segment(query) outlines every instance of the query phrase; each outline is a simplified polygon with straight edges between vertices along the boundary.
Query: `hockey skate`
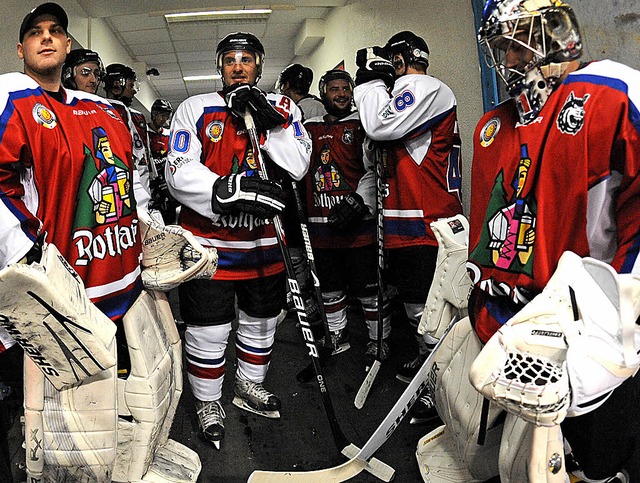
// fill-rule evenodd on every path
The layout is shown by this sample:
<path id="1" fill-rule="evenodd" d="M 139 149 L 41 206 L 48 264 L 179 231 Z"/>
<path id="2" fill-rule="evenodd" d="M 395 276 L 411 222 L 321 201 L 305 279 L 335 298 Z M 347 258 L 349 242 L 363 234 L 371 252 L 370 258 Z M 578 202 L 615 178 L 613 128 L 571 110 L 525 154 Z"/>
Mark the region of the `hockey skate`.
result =
<path id="1" fill-rule="evenodd" d="M 223 438 L 225 434 L 224 423 L 224 419 L 226 415 L 219 401 L 202 401 L 196 400 L 196 411 L 200 427 L 204 438 L 213 444 L 219 450 Z"/>
<path id="2" fill-rule="evenodd" d="M 412 381 L 413 378 L 417 373 L 428 356 L 428 354 L 418 354 L 414 359 L 404 364 L 398 371 L 396 375 L 397 379 L 408 384 Z"/>
<path id="3" fill-rule="evenodd" d="M 257 383 L 246 380 L 235 379 L 234 392 L 235 396 L 233 400 L 233 404 L 240 408 L 267 418 L 276 419 L 280 418 L 280 414 L 281 402 L 277 397 L 265 389 L 261 383 Z"/>
<path id="4" fill-rule="evenodd" d="M 427 389 L 420 396 L 411 409 L 409 413 L 411 417 L 410 424 L 421 424 L 429 422 L 439 417 L 435 407 L 434 397 Z"/>
<path id="5" fill-rule="evenodd" d="M 367 347 L 365 353 L 365 371 L 369 371 L 374 362 L 377 358 L 377 340 L 368 340 Z M 381 349 L 380 362 L 384 362 L 388 359 L 390 350 L 388 345 L 385 339 L 383 339 Z"/>
<path id="6" fill-rule="evenodd" d="M 336 355 L 341 353 L 349 349 L 350 347 L 348 330 L 346 327 L 337 331 L 331 331 L 331 336 L 330 345 L 332 349 L 331 355 Z"/>

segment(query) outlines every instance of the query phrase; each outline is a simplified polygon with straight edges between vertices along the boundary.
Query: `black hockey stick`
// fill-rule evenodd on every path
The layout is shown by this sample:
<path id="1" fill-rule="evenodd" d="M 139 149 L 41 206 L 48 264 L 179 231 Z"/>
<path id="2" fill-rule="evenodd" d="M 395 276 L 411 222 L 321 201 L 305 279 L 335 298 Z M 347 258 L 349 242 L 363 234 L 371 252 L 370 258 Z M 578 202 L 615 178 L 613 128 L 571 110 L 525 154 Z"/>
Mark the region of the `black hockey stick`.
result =
<path id="1" fill-rule="evenodd" d="M 328 419 L 331 432 L 338 450 L 342 452 L 353 446 L 347 439 L 342 430 L 336 417 L 335 412 L 321 367 L 318 346 L 314 338 L 312 330 L 307 318 L 307 313 L 302 295 L 296 278 L 294 266 L 289 252 L 285 242 L 283 227 L 279 216 L 275 215 L 273 219 L 277 242 L 282 254 L 285 266 L 288 285 L 293 297 L 294 305 L 304 340 L 308 350 L 316 377 L 317 383 L 321 393 L 323 406 Z M 254 156 L 258 171 L 262 179 L 267 181 L 268 177 L 258 139 L 258 134 L 251 113 L 246 109 L 244 117 L 245 125 L 250 138 Z M 391 469 L 389 466 L 373 458 L 367 465 L 367 469 L 378 478 L 379 466 Z"/>
<path id="2" fill-rule="evenodd" d="M 377 338 L 376 357 L 355 397 L 354 404 L 356 408 L 362 409 L 381 366 L 384 316 L 384 283 L 383 279 L 384 261 L 384 225 L 383 206 L 384 184 L 384 149 L 376 145 L 375 150 L 376 205 L 377 223 L 377 283 L 378 287 L 377 298 Z"/>
<path id="3" fill-rule="evenodd" d="M 417 373 L 384 419 L 370 437 L 363 447 L 346 462 L 338 466 L 307 472 L 296 472 L 256 470 L 250 476 L 248 482 L 253 483 L 279 483 L 284 482 L 307 483 L 328 483 L 345 481 L 356 476 L 365 468 L 367 461 L 390 437 L 422 393 L 434 379 L 439 368 L 434 363 L 434 357 L 447 335 L 458 321 L 458 314 L 456 314 L 443 333 L 440 339 Z"/>
<path id="4" fill-rule="evenodd" d="M 323 326 L 325 339 L 324 347 L 318 346 L 320 354 L 320 364 L 323 365 L 330 355 L 331 336 L 326 313 L 323 302 L 319 279 L 308 231 L 304 209 L 298 187 L 296 181 L 292 181 L 292 189 L 297 210 L 308 266 L 313 283 L 316 301 Z M 307 382 L 312 379 L 314 374 L 313 363 L 311 363 L 296 375 L 296 379 L 301 382 Z"/>

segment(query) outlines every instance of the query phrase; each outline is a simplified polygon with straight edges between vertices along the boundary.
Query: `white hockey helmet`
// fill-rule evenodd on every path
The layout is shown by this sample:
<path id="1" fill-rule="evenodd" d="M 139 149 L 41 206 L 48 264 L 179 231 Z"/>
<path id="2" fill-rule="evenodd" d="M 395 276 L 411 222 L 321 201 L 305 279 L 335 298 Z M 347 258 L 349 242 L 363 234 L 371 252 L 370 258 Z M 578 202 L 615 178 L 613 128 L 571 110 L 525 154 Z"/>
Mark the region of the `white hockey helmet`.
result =
<path id="1" fill-rule="evenodd" d="M 478 33 L 478 39 L 488 66 L 494 69 L 504 83 L 510 96 L 516 100 L 520 116 L 521 122 L 525 124 L 535 119 L 566 69 L 567 63 L 580 57 L 582 53 L 582 44 L 578 23 L 571 7 L 559 0 L 487 0 L 483 12 L 481 26 Z M 531 52 L 530 60 L 514 65 L 507 66 L 507 53 L 516 49 L 523 52 Z"/>

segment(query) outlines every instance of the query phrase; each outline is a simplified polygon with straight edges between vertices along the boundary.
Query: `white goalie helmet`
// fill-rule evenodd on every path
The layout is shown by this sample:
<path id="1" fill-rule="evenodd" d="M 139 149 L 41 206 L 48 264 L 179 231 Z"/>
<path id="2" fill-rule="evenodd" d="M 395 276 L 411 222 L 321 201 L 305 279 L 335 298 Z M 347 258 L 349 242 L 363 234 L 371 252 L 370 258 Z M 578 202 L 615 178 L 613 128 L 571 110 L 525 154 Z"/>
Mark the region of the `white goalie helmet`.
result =
<path id="1" fill-rule="evenodd" d="M 566 69 L 567 63 L 580 57 L 582 53 L 582 44 L 578 23 L 571 7 L 559 0 L 488 0 L 484 7 L 481 26 L 478 33 L 478 39 L 488 66 L 495 69 L 497 74 L 505 84 L 509 95 L 516 100 L 521 122 L 525 124 L 535 119 Z M 518 62 L 513 61 L 513 57 L 518 57 Z"/>

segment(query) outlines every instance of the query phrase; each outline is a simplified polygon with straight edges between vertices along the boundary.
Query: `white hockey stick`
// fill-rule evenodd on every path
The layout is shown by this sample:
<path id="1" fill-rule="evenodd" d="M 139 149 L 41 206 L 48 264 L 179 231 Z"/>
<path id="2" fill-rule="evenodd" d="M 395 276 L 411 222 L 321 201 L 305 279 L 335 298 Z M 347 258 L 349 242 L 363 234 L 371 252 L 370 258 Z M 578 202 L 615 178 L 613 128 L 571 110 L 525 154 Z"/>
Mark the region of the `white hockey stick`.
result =
<path id="1" fill-rule="evenodd" d="M 382 350 L 382 344 L 384 328 L 383 324 L 384 320 L 384 283 L 383 279 L 384 261 L 384 226 L 383 205 L 384 183 L 384 153 L 382 147 L 376 146 L 375 152 L 376 205 L 377 221 L 377 283 L 378 287 L 377 296 L 377 346 L 376 357 L 355 397 L 354 404 L 357 409 L 362 409 L 381 366 Z"/>
<path id="2" fill-rule="evenodd" d="M 248 482 L 253 483 L 273 483 L 286 481 L 322 483 L 340 482 L 345 481 L 359 474 L 367 465 L 367 461 L 388 439 L 401 422 L 420 395 L 427 386 L 434 356 L 447 335 L 458 319 L 457 314 L 442 334 L 441 338 L 410 383 L 385 418 L 362 448 L 348 461 L 338 466 L 307 472 L 285 472 L 257 470 L 250 475 Z"/>

